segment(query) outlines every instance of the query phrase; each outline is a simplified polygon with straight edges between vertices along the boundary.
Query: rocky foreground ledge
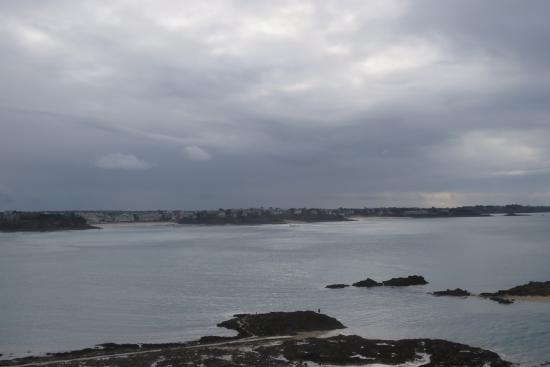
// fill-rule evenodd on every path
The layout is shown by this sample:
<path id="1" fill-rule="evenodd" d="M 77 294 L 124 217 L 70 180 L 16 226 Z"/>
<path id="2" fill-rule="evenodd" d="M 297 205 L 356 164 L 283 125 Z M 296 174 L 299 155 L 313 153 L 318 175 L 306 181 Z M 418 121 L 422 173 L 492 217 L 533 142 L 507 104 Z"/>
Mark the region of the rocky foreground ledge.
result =
<path id="1" fill-rule="evenodd" d="M 495 353 L 482 349 L 443 340 L 424 339 L 388 340 L 367 339 L 354 335 L 341 335 L 324 338 L 311 336 L 311 332 L 341 329 L 345 326 L 332 317 L 311 311 L 297 311 L 260 314 L 240 314 L 218 325 L 238 331 L 239 335 L 233 338 L 215 337 L 205 337 L 198 341 L 185 343 L 151 344 L 120 344 L 108 343 L 92 348 L 69 352 L 50 354 L 44 357 L 30 357 L 0 362 L 0 366 L 36 366 L 95 367 L 102 366 L 125 367 L 138 367 L 199 366 L 210 367 L 253 366 L 278 367 L 289 366 L 301 367 L 310 366 L 366 366 L 370 365 L 383 366 L 498 367 L 513 366 L 508 362 L 503 360 Z"/>

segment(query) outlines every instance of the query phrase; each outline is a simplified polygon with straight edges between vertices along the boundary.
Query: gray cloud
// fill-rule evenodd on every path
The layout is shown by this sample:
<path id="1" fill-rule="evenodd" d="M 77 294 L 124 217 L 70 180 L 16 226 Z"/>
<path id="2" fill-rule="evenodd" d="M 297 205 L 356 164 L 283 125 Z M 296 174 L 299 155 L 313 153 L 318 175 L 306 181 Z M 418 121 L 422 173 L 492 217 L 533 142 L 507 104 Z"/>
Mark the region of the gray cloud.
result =
<path id="1" fill-rule="evenodd" d="M 140 171 L 149 169 L 152 166 L 147 162 L 138 158 L 132 154 L 116 153 L 111 153 L 100 157 L 94 161 L 94 165 L 99 168 L 108 169 L 117 169 L 133 171 Z"/>
<path id="2" fill-rule="evenodd" d="M 228 1 L 193 2 L 115 1 L 78 2 L 57 0 L 0 2 L 0 161 L 0 181 L 1 207 L 18 209 L 207 207 L 267 205 L 292 206 L 448 205 L 503 202 L 548 203 L 550 195 L 546 184 L 550 175 L 549 77 L 550 53 L 545 45 L 550 33 L 546 18 L 550 5 L 545 1 L 424 1 L 422 6 L 407 0 L 266 2 Z"/>
<path id="3" fill-rule="evenodd" d="M 191 145 L 193 146 L 186 146 L 184 152 L 186 157 L 191 160 L 202 161 L 209 160 L 211 159 L 211 155 L 203 149 L 195 145 Z"/>

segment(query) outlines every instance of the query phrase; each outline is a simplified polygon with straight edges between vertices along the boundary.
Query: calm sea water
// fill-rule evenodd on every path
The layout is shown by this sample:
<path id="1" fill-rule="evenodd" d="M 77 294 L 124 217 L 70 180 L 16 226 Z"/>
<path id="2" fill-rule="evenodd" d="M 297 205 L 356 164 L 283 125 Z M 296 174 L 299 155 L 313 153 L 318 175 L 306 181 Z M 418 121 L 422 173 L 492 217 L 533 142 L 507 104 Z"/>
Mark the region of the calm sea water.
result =
<path id="1" fill-rule="evenodd" d="M 478 292 L 506 288 L 532 280 L 550 280 L 550 214 L 536 216 L 439 219 L 371 219 L 343 223 L 249 226 L 114 226 L 99 230 L 44 233 L 0 233 L 0 351 L 5 357 L 81 348 L 104 342 L 154 342 L 188 340 L 209 334 L 232 335 L 214 325 L 238 312 L 261 312 L 320 308 L 322 312 L 336 317 L 349 327 L 346 332 L 374 338 L 442 338 L 490 349 L 512 361 L 528 365 L 550 361 L 550 303 L 522 302 L 507 306 L 476 298 L 458 299 L 426 295 L 429 291 L 459 287 Z M 431 284 L 419 287 L 327 290 L 325 284 L 340 282 L 349 283 L 369 277 L 379 280 L 411 274 L 423 274 Z"/>

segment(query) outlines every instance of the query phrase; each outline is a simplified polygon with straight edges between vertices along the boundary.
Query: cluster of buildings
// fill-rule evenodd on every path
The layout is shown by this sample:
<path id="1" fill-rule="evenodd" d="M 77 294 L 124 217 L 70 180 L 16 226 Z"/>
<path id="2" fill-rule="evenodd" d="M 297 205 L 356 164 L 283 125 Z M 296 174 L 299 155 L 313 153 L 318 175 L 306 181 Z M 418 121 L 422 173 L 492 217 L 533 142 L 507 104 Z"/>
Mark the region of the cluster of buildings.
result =
<path id="1" fill-rule="evenodd" d="M 0 222 L 7 223 L 12 223 L 17 222 L 20 218 L 20 212 L 14 211 L 2 211 L 4 212 L 0 212 Z"/>
<path id="2" fill-rule="evenodd" d="M 338 215 L 345 216 L 353 215 L 353 212 L 348 209 L 322 209 L 300 208 L 283 209 L 270 207 L 268 208 L 262 207 L 258 208 L 230 209 L 204 210 L 166 210 L 144 211 L 80 211 L 75 213 L 84 217 L 89 224 L 112 223 L 151 222 L 183 222 L 208 217 L 216 217 L 221 219 L 255 217 L 261 217 L 265 216 L 276 217 L 302 216 L 306 215 L 313 216 L 325 215 L 334 216 Z"/>
<path id="3" fill-rule="evenodd" d="M 156 210 L 158 211 L 80 211 L 76 213 L 86 219 L 89 224 L 112 223 L 121 223 L 144 222 L 153 222 L 176 221 L 178 218 L 176 211 Z"/>

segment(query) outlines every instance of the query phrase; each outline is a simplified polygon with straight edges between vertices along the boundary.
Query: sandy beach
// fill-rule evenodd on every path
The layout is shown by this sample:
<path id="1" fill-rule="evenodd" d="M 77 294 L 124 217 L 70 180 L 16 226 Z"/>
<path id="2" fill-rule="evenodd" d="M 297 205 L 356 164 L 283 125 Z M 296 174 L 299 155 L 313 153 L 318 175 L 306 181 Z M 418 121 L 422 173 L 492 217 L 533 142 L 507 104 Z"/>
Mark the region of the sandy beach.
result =
<path id="1" fill-rule="evenodd" d="M 178 226 L 178 224 L 174 222 L 120 222 L 116 223 L 107 223 L 93 224 L 96 226 L 102 228 L 115 228 L 136 227 L 153 227 L 174 226 Z"/>

